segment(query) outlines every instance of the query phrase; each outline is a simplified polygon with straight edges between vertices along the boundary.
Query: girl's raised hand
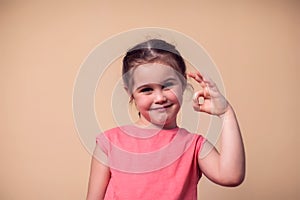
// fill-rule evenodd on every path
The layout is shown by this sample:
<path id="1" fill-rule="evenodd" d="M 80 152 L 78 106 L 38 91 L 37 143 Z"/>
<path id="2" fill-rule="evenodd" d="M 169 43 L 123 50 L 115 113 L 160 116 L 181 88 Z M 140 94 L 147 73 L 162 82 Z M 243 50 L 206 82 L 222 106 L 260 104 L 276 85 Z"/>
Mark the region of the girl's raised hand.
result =
<path id="1" fill-rule="evenodd" d="M 200 84 L 203 89 L 204 90 L 198 91 L 194 94 L 193 101 L 193 106 L 194 110 L 199 112 L 203 112 L 214 115 L 221 116 L 228 110 L 229 106 L 229 104 L 225 97 L 221 94 L 216 85 L 212 80 L 201 75 L 199 71 L 195 73 L 187 73 L 187 76 L 192 78 Z M 203 100 L 201 103 L 199 101 L 202 96 Z"/>

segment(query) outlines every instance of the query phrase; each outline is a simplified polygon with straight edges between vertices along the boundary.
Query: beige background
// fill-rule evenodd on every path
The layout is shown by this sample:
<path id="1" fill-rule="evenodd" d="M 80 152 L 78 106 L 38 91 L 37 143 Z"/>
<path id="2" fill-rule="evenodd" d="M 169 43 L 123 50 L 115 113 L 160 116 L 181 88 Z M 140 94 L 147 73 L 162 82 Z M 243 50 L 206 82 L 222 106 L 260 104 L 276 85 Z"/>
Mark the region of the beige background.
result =
<path id="1" fill-rule="evenodd" d="M 300 182 L 299 141 L 299 69 L 300 39 L 299 34 L 300 6 L 299 1 L 213 1 L 150 1 L 10 1 L 2 0 L 0 4 L 0 86 L 1 96 L 0 105 L 1 137 L 0 199 L 10 200 L 25 199 L 84 199 L 88 181 L 90 156 L 82 145 L 75 129 L 72 111 L 72 92 L 75 78 L 81 64 L 90 51 L 98 44 L 113 35 L 134 28 L 151 26 L 175 29 L 193 38 L 204 46 L 217 65 L 224 80 L 228 99 L 235 106 L 243 133 L 247 157 L 247 174 L 245 182 L 237 188 L 226 188 L 215 185 L 204 178 L 199 183 L 199 199 L 239 199 L 250 200 L 254 199 L 295 200 L 300 198 L 299 186 Z"/>

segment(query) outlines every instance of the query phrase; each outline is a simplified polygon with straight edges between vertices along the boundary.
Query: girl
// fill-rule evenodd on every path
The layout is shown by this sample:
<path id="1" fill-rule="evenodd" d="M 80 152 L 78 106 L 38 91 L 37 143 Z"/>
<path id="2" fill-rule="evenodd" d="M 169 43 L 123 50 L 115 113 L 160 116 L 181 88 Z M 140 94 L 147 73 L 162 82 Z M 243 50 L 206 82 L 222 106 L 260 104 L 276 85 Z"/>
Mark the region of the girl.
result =
<path id="1" fill-rule="evenodd" d="M 87 200 L 105 199 L 138 200 L 142 199 L 181 200 L 188 200 L 197 199 L 197 184 L 203 174 L 212 181 L 217 184 L 225 186 L 236 186 L 242 183 L 245 173 L 245 159 L 243 143 L 237 120 L 233 108 L 220 92 L 214 82 L 202 76 L 199 72 L 193 73 L 186 73 L 186 67 L 183 59 L 174 46 L 162 40 L 152 39 L 135 46 L 129 50 L 123 60 L 123 67 L 122 72 L 125 89 L 139 112 L 139 118 L 134 124 L 114 128 L 106 131 L 97 137 L 97 144 L 92 160 Z M 215 147 L 201 135 L 190 133 L 185 129 L 177 126 L 177 115 L 181 106 L 183 93 L 187 85 L 187 76 L 197 81 L 204 90 L 195 93 L 193 100 L 193 107 L 195 111 L 218 116 L 223 120 L 223 126 L 221 134 L 221 148 L 218 152 Z M 199 104 L 199 98 L 204 98 L 203 103 Z"/>

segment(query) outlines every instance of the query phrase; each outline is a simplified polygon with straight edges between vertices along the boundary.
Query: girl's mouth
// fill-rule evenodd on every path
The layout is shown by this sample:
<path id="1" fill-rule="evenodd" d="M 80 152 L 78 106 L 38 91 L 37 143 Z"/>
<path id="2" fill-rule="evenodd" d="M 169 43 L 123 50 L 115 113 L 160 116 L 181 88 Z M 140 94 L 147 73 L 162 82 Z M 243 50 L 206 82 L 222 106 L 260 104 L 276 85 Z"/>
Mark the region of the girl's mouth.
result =
<path id="1" fill-rule="evenodd" d="M 172 106 L 174 104 L 169 104 L 167 105 L 161 106 L 153 108 L 152 108 L 149 110 L 154 110 L 163 111 Z"/>

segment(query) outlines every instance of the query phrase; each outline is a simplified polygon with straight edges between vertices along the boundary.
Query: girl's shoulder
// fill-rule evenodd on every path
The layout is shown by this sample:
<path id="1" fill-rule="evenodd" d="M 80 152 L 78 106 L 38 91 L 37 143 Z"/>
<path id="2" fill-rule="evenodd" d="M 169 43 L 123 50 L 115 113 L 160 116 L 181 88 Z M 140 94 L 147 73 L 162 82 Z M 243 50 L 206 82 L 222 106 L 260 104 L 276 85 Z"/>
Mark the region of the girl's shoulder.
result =
<path id="1" fill-rule="evenodd" d="M 191 136 L 196 138 L 205 139 L 204 136 L 200 133 L 192 132 L 184 128 L 179 128 L 181 133 L 182 134 Z"/>
<path id="2" fill-rule="evenodd" d="M 108 139 L 120 134 L 121 130 L 121 128 L 119 127 L 115 127 L 108 129 L 101 132 L 97 134 L 96 138 L 98 139 L 102 138 L 100 139 L 106 138 Z"/>

